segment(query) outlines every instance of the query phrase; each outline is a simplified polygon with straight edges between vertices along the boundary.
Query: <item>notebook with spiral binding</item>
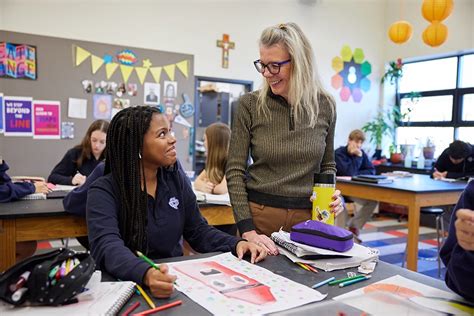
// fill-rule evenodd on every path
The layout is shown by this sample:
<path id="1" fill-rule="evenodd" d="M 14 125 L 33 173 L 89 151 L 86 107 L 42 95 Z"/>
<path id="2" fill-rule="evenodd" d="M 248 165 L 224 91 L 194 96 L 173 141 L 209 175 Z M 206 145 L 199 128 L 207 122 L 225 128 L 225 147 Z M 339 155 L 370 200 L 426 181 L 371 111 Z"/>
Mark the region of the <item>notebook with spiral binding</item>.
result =
<path id="1" fill-rule="evenodd" d="M 8 314 L 9 315 L 46 315 L 50 316 L 63 315 L 73 316 L 78 315 L 116 315 L 135 292 L 135 282 L 123 281 L 121 282 L 101 282 L 95 287 L 90 289 L 92 299 L 79 300 L 79 302 L 67 305 L 54 307 L 48 306 L 38 306 L 16 307 L 0 301 L 0 315 Z"/>

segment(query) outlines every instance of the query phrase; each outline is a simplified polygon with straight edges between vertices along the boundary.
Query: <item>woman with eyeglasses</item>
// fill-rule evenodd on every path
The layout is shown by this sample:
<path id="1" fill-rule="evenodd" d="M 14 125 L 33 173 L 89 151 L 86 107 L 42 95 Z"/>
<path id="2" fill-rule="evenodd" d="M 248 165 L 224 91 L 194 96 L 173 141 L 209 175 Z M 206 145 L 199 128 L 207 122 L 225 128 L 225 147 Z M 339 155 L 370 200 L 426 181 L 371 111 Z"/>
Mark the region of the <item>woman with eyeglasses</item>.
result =
<path id="1" fill-rule="evenodd" d="M 235 218 L 242 237 L 263 247 L 271 254 L 278 254 L 278 250 L 269 236 L 281 227 L 288 232 L 294 224 L 311 219 L 311 197 L 314 173 L 328 173 L 335 174 L 334 147 L 334 133 L 336 121 L 335 101 L 323 88 L 315 71 L 313 52 L 310 43 L 299 27 L 293 22 L 266 28 L 262 33 L 259 42 L 260 58 L 254 62 L 257 71 L 262 74 L 264 81 L 260 90 L 246 94 L 241 97 L 233 125 L 226 174 L 230 196 Z M 344 209 L 338 189 L 334 194 L 331 209 L 337 215 Z M 247 164 L 249 154 L 253 163 Z"/>

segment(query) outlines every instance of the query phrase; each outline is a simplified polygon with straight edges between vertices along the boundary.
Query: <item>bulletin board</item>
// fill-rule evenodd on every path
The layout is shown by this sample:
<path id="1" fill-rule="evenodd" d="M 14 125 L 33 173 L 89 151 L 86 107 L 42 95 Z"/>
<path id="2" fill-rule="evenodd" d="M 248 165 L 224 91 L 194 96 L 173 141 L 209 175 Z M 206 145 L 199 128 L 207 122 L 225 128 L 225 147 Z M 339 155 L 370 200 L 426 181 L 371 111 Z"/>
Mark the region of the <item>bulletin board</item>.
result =
<path id="1" fill-rule="evenodd" d="M 146 104 L 159 107 L 169 116 L 177 141 L 178 157 L 186 170 L 192 170 L 192 142 L 194 105 L 194 55 L 161 51 L 118 45 L 114 45 L 5 31 L 0 31 L 0 42 L 31 45 L 36 48 L 36 80 L 18 79 L 0 77 L 0 92 L 5 100 L 9 97 L 25 97 L 34 100 L 51 100 L 55 104 L 60 103 L 60 123 L 66 122 L 64 129 L 73 126 L 74 139 L 67 139 L 67 133 L 55 139 L 27 136 L 7 136 L 0 131 L 0 154 L 10 166 L 9 175 L 30 175 L 47 177 L 52 169 L 69 149 L 80 143 L 90 124 L 96 119 L 107 114 L 109 104 L 93 100 L 102 98 L 110 101 L 112 114 L 120 108 Z M 76 99 L 75 117 L 70 117 L 70 98 Z M 126 89 L 120 98 L 117 93 L 123 83 Z M 85 113 L 79 114 L 78 108 L 84 110 L 84 102 L 87 102 Z M 101 105 L 94 108 L 94 102 Z M 79 102 L 82 107 L 76 107 Z"/>

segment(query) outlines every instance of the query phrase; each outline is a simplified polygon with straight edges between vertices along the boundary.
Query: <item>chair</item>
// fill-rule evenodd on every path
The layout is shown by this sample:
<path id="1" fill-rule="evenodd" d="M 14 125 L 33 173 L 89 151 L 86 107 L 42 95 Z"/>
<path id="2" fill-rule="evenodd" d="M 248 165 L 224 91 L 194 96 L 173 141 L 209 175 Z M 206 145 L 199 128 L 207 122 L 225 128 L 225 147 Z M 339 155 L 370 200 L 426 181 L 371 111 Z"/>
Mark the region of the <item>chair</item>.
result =
<path id="1" fill-rule="evenodd" d="M 425 208 L 421 208 L 419 213 L 423 214 L 435 216 L 436 225 L 437 239 L 437 250 L 438 272 L 438 277 L 441 278 L 441 264 L 440 251 L 441 247 L 444 242 L 444 236 L 445 232 L 444 228 L 443 217 L 445 210 L 441 208 L 434 208 L 429 207 Z M 404 259 L 403 257 L 402 267 L 405 267 L 407 252 L 407 245 L 405 249 Z"/>

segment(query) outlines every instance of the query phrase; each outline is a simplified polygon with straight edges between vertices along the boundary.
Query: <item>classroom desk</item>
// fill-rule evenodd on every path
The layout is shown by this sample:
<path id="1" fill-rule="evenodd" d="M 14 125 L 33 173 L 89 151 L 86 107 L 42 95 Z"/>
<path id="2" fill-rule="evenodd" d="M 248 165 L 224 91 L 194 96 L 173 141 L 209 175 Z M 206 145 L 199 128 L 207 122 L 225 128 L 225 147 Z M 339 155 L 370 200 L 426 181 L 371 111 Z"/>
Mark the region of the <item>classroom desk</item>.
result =
<path id="1" fill-rule="evenodd" d="M 402 276 L 426 285 L 446 291 L 451 292 L 442 281 L 383 262 L 378 262 L 371 279 L 366 281 L 342 288 L 326 285 L 319 288 L 318 291 L 322 293 L 328 293 L 328 297 L 320 302 L 325 302 L 337 296 L 360 288 L 398 274 Z M 357 268 L 352 268 L 330 272 L 319 271 L 318 274 L 304 270 L 280 254 L 279 256 L 269 256 L 263 261 L 257 264 L 277 274 L 285 277 L 302 284 L 310 286 L 334 276 L 338 279 L 345 277 L 349 271 L 357 272 Z M 172 302 L 176 300 L 182 300 L 183 304 L 173 308 L 159 312 L 159 315 L 191 315 L 195 316 L 206 315 L 211 315 L 208 311 L 180 292 L 176 291 L 170 299 L 153 299 L 157 306 Z M 133 312 L 138 312 L 148 309 L 146 303 L 141 296 L 135 294 L 122 308 L 118 315 L 122 314 L 128 307 L 137 301 L 141 302 L 140 306 Z M 218 254 L 216 253 L 160 260 L 156 262 L 173 262 L 206 257 Z M 302 316 L 311 310 L 307 315 L 317 315 L 318 307 L 318 303 L 313 303 L 309 305 L 305 305 L 305 313 L 301 313 Z M 291 310 L 291 314 L 299 309 Z"/>
<path id="2" fill-rule="evenodd" d="M 64 211 L 62 203 L 62 199 L 49 199 L 45 200 L 33 200 L 17 201 L 9 203 L 0 203 L 0 272 L 15 264 L 16 242 L 43 240 L 62 238 L 83 236 L 87 235 L 87 227 L 85 218 L 72 215 Z M 208 221 L 210 225 L 226 225 L 235 223 L 231 207 L 219 205 L 204 204 L 199 206 L 203 215 Z"/>
<path id="3" fill-rule="evenodd" d="M 408 207 L 408 235 L 407 266 L 409 270 L 417 271 L 417 263 L 420 215 L 420 208 L 430 206 L 452 205 L 457 203 L 460 195 L 466 186 L 466 182 L 456 182 L 450 183 L 431 179 L 428 175 L 423 175 L 415 174 L 411 177 L 395 179 L 393 183 L 387 184 L 374 184 L 345 180 L 337 180 L 336 187 L 341 191 L 343 195 L 401 205 Z"/>

